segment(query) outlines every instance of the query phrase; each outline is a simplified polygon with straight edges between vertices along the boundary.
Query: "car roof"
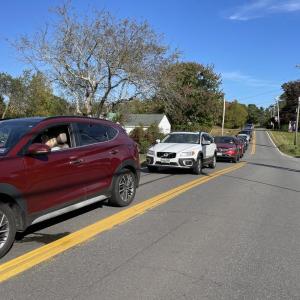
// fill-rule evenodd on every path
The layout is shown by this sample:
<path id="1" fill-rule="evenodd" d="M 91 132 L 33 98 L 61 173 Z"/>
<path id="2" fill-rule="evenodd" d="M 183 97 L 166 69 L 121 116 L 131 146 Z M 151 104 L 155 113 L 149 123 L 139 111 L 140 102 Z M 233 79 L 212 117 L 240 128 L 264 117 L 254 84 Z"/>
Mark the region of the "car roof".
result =
<path id="1" fill-rule="evenodd" d="M 169 134 L 196 134 L 198 135 L 202 132 L 198 131 L 200 132 L 184 132 L 178 131 L 180 132 L 172 132 Z"/>

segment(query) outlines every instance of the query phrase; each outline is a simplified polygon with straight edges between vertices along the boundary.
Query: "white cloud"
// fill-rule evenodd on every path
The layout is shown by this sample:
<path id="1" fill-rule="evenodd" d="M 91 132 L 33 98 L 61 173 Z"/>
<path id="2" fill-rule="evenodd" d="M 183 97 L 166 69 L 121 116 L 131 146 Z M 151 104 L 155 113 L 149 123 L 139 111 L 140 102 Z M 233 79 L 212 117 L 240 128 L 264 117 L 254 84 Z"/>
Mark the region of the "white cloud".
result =
<path id="1" fill-rule="evenodd" d="M 248 75 L 242 73 L 238 71 L 233 71 L 229 72 L 222 72 L 222 77 L 223 79 L 241 84 L 252 87 L 259 87 L 276 88 L 280 87 L 280 85 L 270 81 L 262 79 L 258 79 Z"/>
<path id="2" fill-rule="evenodd" d="M 244 5 L 236 8 L 231 11 L 231 13 L 226 17 L 231 20 L 245 21 L 266 16 L 267 15 L 278 13 L 288 13 L 300 11 L 300 0 L 256 0 Z"/>

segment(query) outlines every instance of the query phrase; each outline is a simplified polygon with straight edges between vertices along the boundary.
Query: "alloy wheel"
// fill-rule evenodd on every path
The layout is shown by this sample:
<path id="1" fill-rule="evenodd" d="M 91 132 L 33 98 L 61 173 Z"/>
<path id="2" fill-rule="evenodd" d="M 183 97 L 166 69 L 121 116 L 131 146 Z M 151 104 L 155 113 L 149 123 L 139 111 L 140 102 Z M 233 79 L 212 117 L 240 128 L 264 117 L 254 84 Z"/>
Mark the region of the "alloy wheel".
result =
<path id="1" fill-rule="evenodd" d="M 121 199 L 125 202 L 130 202 L 132 198 L 134 195 L 135 188 L 135 184 L 133 176 L 131 173 L 123 174 L 119 182 L 119 192 Z"/>
<path id="2" fill-rule="evenodd" d="M 8 219 L 6 215 L 0 211 L 0 249 L 3 248 L 6 243 L 9 236 L 9 223 Z"/>

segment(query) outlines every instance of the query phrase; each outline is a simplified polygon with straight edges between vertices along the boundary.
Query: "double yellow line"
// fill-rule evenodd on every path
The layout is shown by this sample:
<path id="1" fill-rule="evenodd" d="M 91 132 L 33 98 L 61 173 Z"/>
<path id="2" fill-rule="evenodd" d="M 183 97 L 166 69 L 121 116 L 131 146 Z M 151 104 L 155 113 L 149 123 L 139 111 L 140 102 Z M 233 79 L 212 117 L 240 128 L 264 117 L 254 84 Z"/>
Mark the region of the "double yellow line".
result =
<path id="1" fill-rule="evenodd" d="M 116 226 L 126 222 L 144 213 L 149 210 L 169 201 L 191 189 L 207 182 L 222 175 L 233 171 L 242 167 L 247 163 L 240 163 L 236 165 L 213 173 L 205 177 L 202 177 L 179 186 L 149 199 L 126 209 L 75 232 L 30 252 L 27 253 L 0 265 L 0 283 L 33 267 L 34 266 L 51 258 L 63 252 L 88 240 L 95 236 Z"/>
<path id="2" fill-rule="evenodd" d="M 251 151 L 251 155 L 254 155 L 256 150 L 256 133 L 254 130 L 253 136 L 252 147 Z"/>

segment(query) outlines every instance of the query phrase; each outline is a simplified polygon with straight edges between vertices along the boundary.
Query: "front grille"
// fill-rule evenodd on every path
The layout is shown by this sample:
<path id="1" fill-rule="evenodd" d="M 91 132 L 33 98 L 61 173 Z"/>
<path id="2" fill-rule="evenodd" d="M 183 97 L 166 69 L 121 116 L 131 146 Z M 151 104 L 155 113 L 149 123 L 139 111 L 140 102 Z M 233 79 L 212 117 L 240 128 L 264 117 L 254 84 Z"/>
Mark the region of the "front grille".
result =
<path id="1" fill-rule="evenodd" d="M 162 163 L 158 161 L 155 163 L 158 165 L 166 165 L 177 166 L 179 165 L 175 162 L 166 163 Z"/>
<path id="2" fill-rule="evenodd" d="M 171 159 L 172 158 L 176 158 L 176 153 L 168 152 L 157 152 L 157 157 L 167 158 Z"/>

